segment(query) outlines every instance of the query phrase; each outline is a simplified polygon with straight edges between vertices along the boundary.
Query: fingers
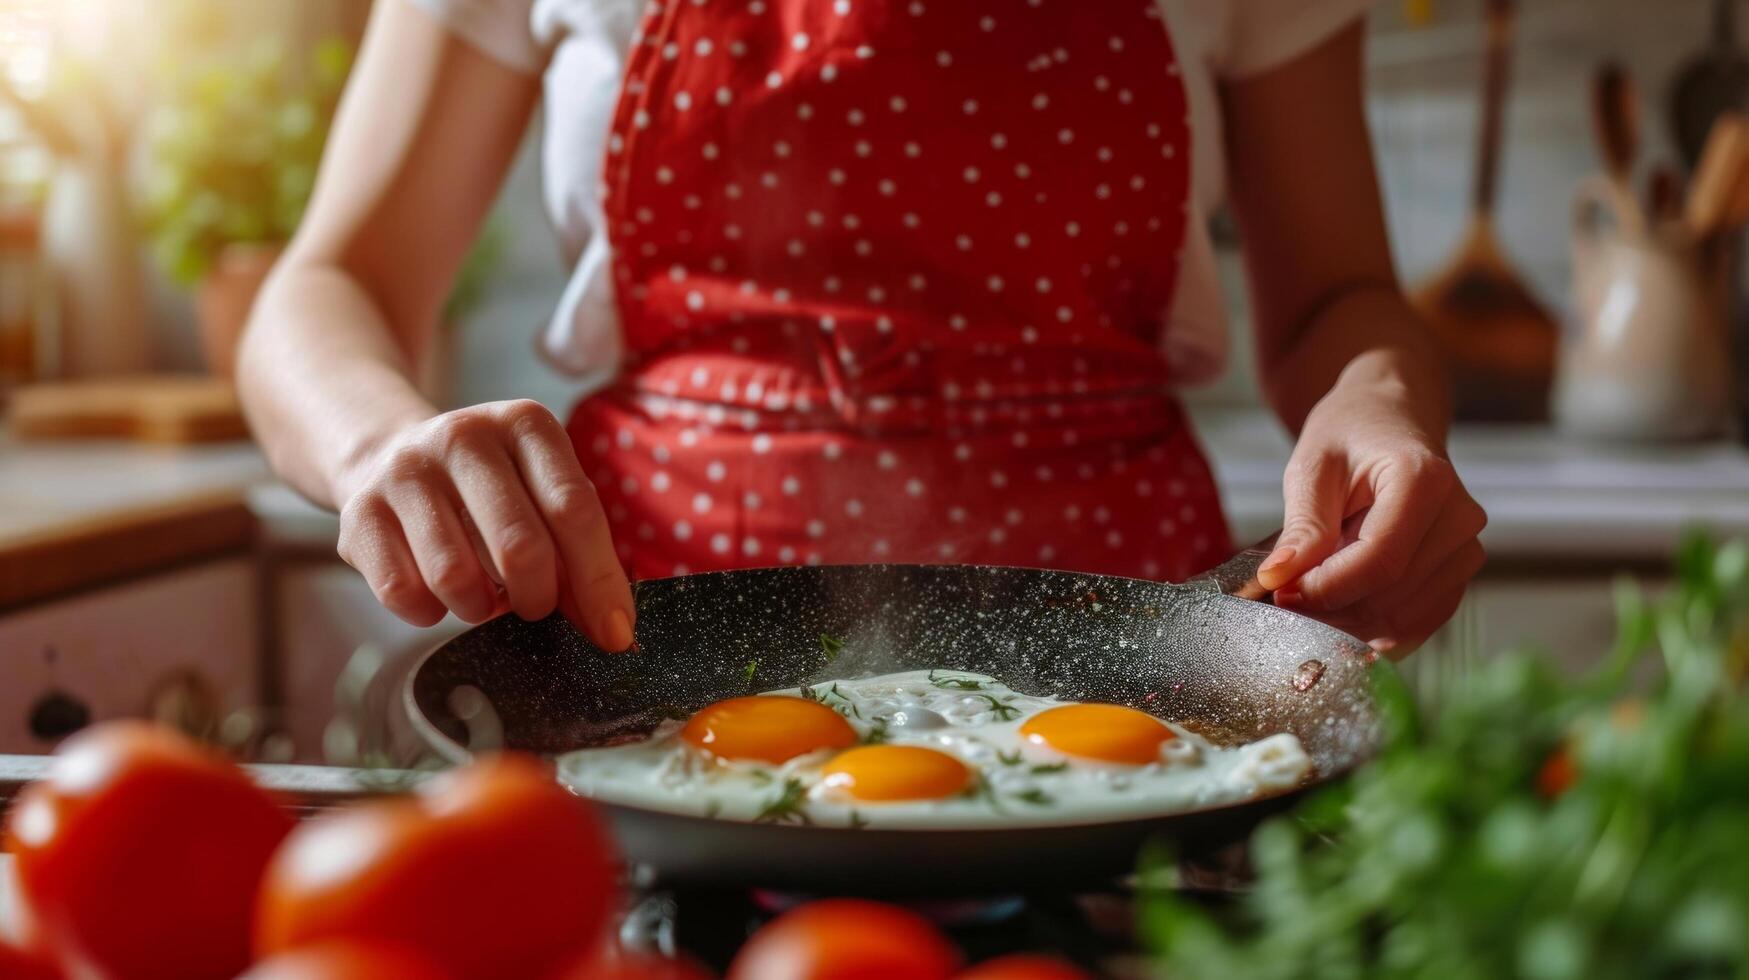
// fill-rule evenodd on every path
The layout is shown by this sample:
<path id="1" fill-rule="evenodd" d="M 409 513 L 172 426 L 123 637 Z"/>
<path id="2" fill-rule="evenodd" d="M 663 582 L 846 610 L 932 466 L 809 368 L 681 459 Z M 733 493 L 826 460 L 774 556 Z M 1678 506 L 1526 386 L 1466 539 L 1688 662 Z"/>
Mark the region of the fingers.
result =
<path id="1" fill-rule="evenodd" d="M 1420 646 L 1452 616 L 1460 605 L 1469 583 L 1485 564 L 1486 551 L 1479 541 L 1471 539 L 1449 555 L 1427 578 L 1414 586 L 1386 593 L 1376 600 L 1377 620 L 1381 625 L 1380 635 L 1369 638 L 1375 647 L 1395 658 L 1406 655 Z"/>
<path id="2" fill-rule="evenodd" d="M 1380 595 L 1387 596 L 1418 591 L 1453 554 L 1466 545 L 1474 543 L 1487 523 L 1485 511 L 1460 487 L 1451 494 L 1417 549 L 1405 573 Z"/>
<path id="3" fill-rule="evenodd" d="M 1347 502 L 1349 474 L 1343 460 L 1329 455 L 1318 455 L 1292 462 L 1284 476 L 1283 488 L 1285 509 L 1283 530 L 1272 553 L 1258 569 L 1258 582 L 1266 589 L 1273 591 L 1288 585 L 1330 557 L 1340 544 L 1343 513 Z"/>
<path id="4" fill-rule="evenodd" d="M 1297 584 L 1298 603 L 1308 610 L 1327 611 L 1340 609 L 1386 589 L 1404 579 L 1413 560 L 1457 484 L 1455 474 L 1446 460 L 1432 455 L 1421 458 L 1396 460 L 1376 478 L 1373 503 L 1361 521 L 1356 540 L 1303 576 Z"/>
<path id="5" fill-rule="evenodd" d="M 403 620 L 418 627 L 428 627 L 438 622 L 447 612 L 445 605 L 427 588 L 393 511 L 379 498 L 361 501 L 343 513 L 339 552 L 341 558 L 360 572 L 381 604 Z"/>
<path id="6" fill-rule="evenodd" d="M 525 620 L 538 620 L 550 614 L 557 605 L 557 554 L 546 523 L 524 490 L 518 469 L 501 444 L 493 442 L 483 446 L 472 446 L 458 452 L 451 470 L 455 487 L 504 588 L 509 608 Z"/>
<path id="7" fill-rule="evenodd" d="M 387 495 L 424 582 L 431 592 L 461 619 L 471 623 L 479 623 L 491 618 L 497 606 L 498 592 L 479 561 L 470 538 L 454 505 L 448 497 L 437 492 L 425 481 L 406 483 Z"/>
<path id="8" fill-rule="evenodd" d="M 572 619 L 599 648 L 615 651 L 631 648 L 634 640 L 635 611 L 629 582 L 614 550 L 605 513 L 592 483 L 585 477 L 568 436 L 551 414 L 543 410 L 525 413 L 513 423 L 511 449 L 534 507 L 540 512 L 557 549 L 569 594 L 560 606 L 573 610 Z"/>

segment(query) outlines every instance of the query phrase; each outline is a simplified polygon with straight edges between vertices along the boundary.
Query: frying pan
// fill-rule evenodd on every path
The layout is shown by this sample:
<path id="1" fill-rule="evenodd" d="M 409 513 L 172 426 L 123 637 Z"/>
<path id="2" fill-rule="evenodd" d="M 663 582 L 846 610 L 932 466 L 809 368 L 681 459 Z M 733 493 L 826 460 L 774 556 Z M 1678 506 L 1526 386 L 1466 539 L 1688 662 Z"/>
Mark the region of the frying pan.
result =
<path id="1" fill-rule="evenodd" d="M 691 575 L 638 583 L 637 648 L 626 653 L 603 653 L 559 615 L 534 623 L 507 616 L 472 629 L 428 653 L 409 674 L 402 694 L 413 725 L 436 752 L 458 763 L 469 758 L 470 721 L 476 742 L 550 755 L 632 737 L 722 698 L 867 673 L 938 667 L 989 674 L 1023 693 L 1131 705 L 1193 729 L 1224 745 L 1285 731 L 1297 735 L 1315 763 L 1311 783 L 1292 792 L 1241 804 L 1135 819 L 993 829 L 865 829 L 743 822 L 603 802 L 626 858 L 672 884 L 758 886 L 816 894 L 965 895 L 1106 883 L 1132 869 L 1144 841 L 1161 837 L 1189 856 L 1243 839 L 1260 819 L 1287 807 L 1309 788 L 1352 769 L 1375 748 L 1378 726 L 1366 675 L 1374 654 L 1360 641 L 1314 620 L 1230 593 L 1252 585 L 1262 549 L 1250 549 L 1211 574 L 1183 585 L 1016 567 L 903 565 L 789 567 Z M 828 668 L 820 635 L 844 639 L 843 650 Z"/>

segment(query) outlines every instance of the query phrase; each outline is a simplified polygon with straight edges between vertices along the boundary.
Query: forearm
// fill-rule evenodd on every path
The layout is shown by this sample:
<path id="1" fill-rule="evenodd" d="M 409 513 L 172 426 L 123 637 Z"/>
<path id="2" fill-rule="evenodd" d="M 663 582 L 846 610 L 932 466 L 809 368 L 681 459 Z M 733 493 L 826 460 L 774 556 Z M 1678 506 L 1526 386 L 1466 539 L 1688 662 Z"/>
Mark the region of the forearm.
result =
<path id="1" fill-rule="evenodd" d="M 436 414 L 438 410 L 418 392 L 412 376 L 417 353 L 404 350 L 366 289 L 337 267 L 293 260 L 270 279 L 259 299 L 239 353 L 239 391 L 252 428 L 275 470 L 298 490 L 320 504 L 337 508 L 345 499 L 344 483 L 364 458 L 396 432 Z"/>
<path id="2" fill-rule="evenodd" d="M 1297 433 L 1318 401 L 1335 392 L 1367 393 L 1392 411 L 1401 413 L 1434 444 L 1443 446 L 1449 425 L 1450 407 L 1449 383 L 1438 352 L 1424 326 L 1392 281 L 1353 284 L 1335 293 L 1274 350 L 1264 349 L 1258 357 L 1263 387 L 1271 406 L 1289 429 Z"/>

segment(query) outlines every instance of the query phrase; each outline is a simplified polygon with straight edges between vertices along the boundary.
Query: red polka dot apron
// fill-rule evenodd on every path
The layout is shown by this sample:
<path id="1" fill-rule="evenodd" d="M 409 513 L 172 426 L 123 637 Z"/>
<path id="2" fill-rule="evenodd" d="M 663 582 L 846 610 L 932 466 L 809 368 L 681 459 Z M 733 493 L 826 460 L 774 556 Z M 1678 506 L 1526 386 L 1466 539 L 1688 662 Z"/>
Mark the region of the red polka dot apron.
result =
<path id="1" fill-rule="evenodd" d="M 1170 390 L 1159 335 L 1173 294 L 1187 217 L 1189 138 L 1185 97 L 1166 27 L 1148 0 L 1089 5 L 1070 0 L 653 0 L 634 41 L 604 164 L 604 227 L 614 246 L 613 282 L 629 355 L 617 381 L 578 404 L 569 430 L 606 506 L 621 555 L 635 577 L 791 563 L 958 562 L 1030 565 L 1178 580 L 1216 562 L 1229 543 L 1209 469 Z"/>

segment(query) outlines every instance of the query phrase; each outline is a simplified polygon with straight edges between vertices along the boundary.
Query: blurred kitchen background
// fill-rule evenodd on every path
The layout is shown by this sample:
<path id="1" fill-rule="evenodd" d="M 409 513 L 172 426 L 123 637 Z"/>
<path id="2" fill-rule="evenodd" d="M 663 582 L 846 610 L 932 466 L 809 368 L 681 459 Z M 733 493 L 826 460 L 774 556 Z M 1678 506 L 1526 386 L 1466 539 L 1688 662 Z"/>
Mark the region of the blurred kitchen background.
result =
<path id="1" fill-rule="evenodd" d="M 0 753 L 45 751 L 59 735 L 96 717 L 153 713 L 279 759 L 320 760 L 331 717 L 389 694 L 354 653 L 363 646 L 391 663 L 445 635 L 401 626 L 332 554 L 336 522 L 275 483 L 242 434 L 232 392 L 206 368 L 229 355 L 255 283 L 295 223 L 313 177 L 324 131 L 370 4 L 365 0 L 0 0 L 0 403 L 8 423 L 0 435 Z M 1474 658 L 1513 643 L 1539 643 L 1576 666 L 1601 655 L 1613 633 L 1610 592 L 1619 572 L 1658 578 L 1683 528 L 1749 533 L 1749 452 L 1743 447 L 1746 357 L 1736 229 L 1749 213 L 1749 130 L 1711 122 L 1749 96 L 1749 49 L 1734 35 L 1749 0 L 1522 0 L 1508 24 L 1498 0 L 1383 0 L 1371 15 L 1369 106 L 1400 271 L 1444 328 L 1462 367 L 1466 416 L 1452 448 L 1462 474 L 1494 519 L 1485 537 L 1493 559 L 1458 617 L 1413 663 L 1414 680 L 1429 692 Z M 528 395 L 562 410 L 581 387 L 541 365 L 532 345 L 565 277 L 540 200 L 537 123 L 449 308 L 442 352 L 425 370 L 427 388 L 449 405 Z M 1239 538 L 1255 538 L 1278 526 L 1286 435 L 1258 408 L 1235 243 L 1225 232 L 1235 354 L 1224 378 L 1191 396 Z M 1500 95 L 1491 220 L 1476 219 L 1485 90 Z"/>

